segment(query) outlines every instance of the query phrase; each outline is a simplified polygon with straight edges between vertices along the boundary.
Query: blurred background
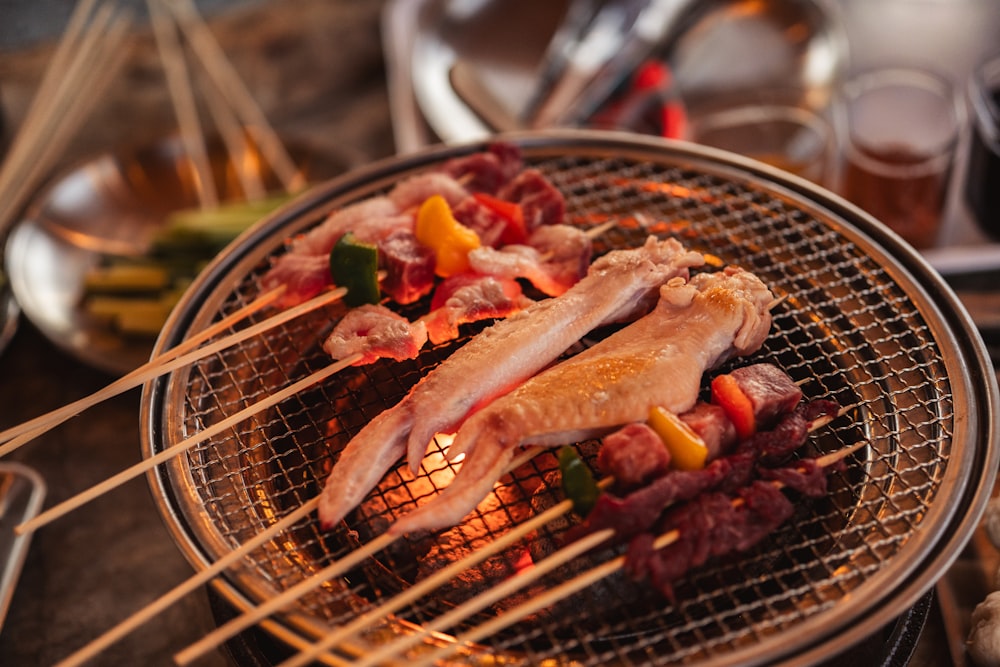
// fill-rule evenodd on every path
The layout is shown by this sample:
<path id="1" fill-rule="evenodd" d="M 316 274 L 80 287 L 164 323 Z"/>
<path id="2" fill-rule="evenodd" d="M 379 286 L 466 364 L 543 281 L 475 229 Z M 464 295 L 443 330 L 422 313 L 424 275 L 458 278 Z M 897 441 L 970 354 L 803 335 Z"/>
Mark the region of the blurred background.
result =
<path id="1" fill-rule="evenodd" d="M 974 127 L 969 83 L 976 65 L 1000 50 L 1000 3 L 995 0 L 702 0 L 698 2 L 594 2 L 558 0 L 198 0 L 197 7 L 236 72 L 281 140 L 323 157 L 326 177 L 435 143 L 476 140 L 496 131 L 569 126 L 610 128 L 708 142 L 708 119 L 719 110 L 778 104 L 817 114 L 832 134 L 819 142 L 824 168 L 802 176 L 841 195 L 848 116 L 843 93 L 858 74 L 886 67 L 933 70 L 950 84 L 954 118 L 955 132 L 943 148 L 950 157 L 939 181 L 944 190 L 931 241 L 921 252 L 945 273 L 971 267 L 993 287 L 1000 254 L 986 224 L 970 208 L 966 191 L 969 180 L 988 178 L 968 166 Z M 138 480 L 35 537 L 0 638 L 0 664 L 51 664 L 190 572 L 155 511 L 143 480 Z M 126 61 L 73 135 L 51 161 L 26 204 L 0 223 L 0 239 L 6 239 L 35 198 L 69 169 L 102 155 L 153 145 L 178 132 L 178 118 L 145 3 L 118 2 L 132 12 Z M 0 428 L 19 423 L 98 389 L 121 371 L 122 349 L 95 356 L 94 340 L 56 330 L 33 312 L 19 313 L 8 282 L 0 282 L 0 292 L 15 305 L 0 307 Z M 131 464 L 138 456 L 138 392 L 104 403 L 81 427 L 53 431 L 11 457 L 42 472 L 54 503 Z M 34 101 L 76 4 L 65 0 L 1 0 L 0 9 L 0 143 L 7 152 L 33 112 Z M 169 655 L 215 626 L 223 612 L 206 593 L 192 597 L 109 650 L 100 665 L 169 664 Z M 920 664 L 939 665 L 962 661 L 961 639 L 969 611 L 960 602 L 939 611 L 924 643 L 930 648 Z M 983 331 L 996 326 L 996 295 L 970 289 L 969 307 L 983 308 Z M 780 149 L 733 143 L 725 132 L 717 145 L 765 161 Z M 982 575 L 982 563 L 956 564 L 957 582 Z M 802 135 L 780 132 L 774 140 L 811 150 Z M 257 664 L 237 653 L 218 657 L 217 664 Z M 796 155 L 774 158 L 780 167 L 796 170 Z M 566 19 L 575 13 L 590 19 L 571 31 Z M 27 294 L 45 279 L 37 275 L 19 288 Z M 208 105 L 195 85 L 196 105 Z M 140 355 L 152 344 L 148 338 L 139 343 Z"/>

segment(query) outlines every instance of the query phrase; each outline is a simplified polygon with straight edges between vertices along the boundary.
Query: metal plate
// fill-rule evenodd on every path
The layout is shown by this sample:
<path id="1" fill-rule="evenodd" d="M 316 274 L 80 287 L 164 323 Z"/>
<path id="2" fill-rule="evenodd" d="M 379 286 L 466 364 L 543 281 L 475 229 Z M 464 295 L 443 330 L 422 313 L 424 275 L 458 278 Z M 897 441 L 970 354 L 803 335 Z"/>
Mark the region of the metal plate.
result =
<path id="1" fill-rule="evenodd" d="M 112 374 L 127 373 L 147 361 L 154 342 L 153 335 L 125 335 L 88 315 L 83 305 L 85 276 L 107 256 L 135 257 L 147 252 L 151 237 L 172 212 L 199 206 L 194 170 L 179 139 L 175 137 L 147 146 L 98 155 L 60 173 L 31 201 L 24 218 L 12 228 L 4 252 L 10 287 L 24 315 L 51 341 L 83 362 Z M 221 202 L 238 201 L 244 196 L 221 142 L 214 141 L 207 144 Z M 293 155 L 308 178 L 327 179 L 343 171 L 343 163 L 331 157 L 319 156 L 297 147 Z M 277 187 L 276 179 L 264 165 L 261 174 L 269 188 Z M 262 165 L 261 159 L 249 148 L 246 165 Z"/>
<path id="2" fill-rule="evenodd" d="M 678 236 L 686 245 L 754 271 L 785 301 L 775 310 L 772 334 L 754 360 L 771 360 L 803 382 L 807 397 L 832 397 L 851 412 L 811 438 L 814 451 L 831 451 L 863 440 L 867 445 L 834 480 L 828 498 L 799 504 L 795 519 L 751 552 L 695 570 L 680 584 L 674 605 L 620 578 L 585 590 L 553 614 L 537 616 L 485 642 L 484 654 L 518 654 L 533 664 L 556 658 L 587 664 L 814 664 L 879 631 L 919 599 L 951 563 L 974 529 L 992 488 L 997 462 L 997 386 L 981 341 L 954 295 L 921 258 L 882 226 L 832 195 L 756 163 L 699 147 L 628 135 L 567 131 L 505 136 L 521 145 L 527 161 L 542 170 L 567 196 L 569 223 L 588 227 L 613 218 L 619 224 L 597 241 L 597 251 L 638 244 L 648 233 Z M 317 493 L 336 454 L 365 422 L 401 396 L 460 341 L 425 350 L 417 360 L 347 370 L 173 459 L 150 479 L 162 511 L 181 548 L 197 568 L 219 558 Z M 318 345 L 343 311 L 333 306 L 148 385 L 143 395 L 143 454 L 151 456 L 329 363 Z M 476 144 L 431 150 L 376 164 L 326 184 L 260 225 L 207 269 L 177 308 L 157 346 L 168 346 L 255 298 L 256 280 L 287 237 L 320 221 L 330 210 L 386 190 L 400 178 L 484 146 Z M 324 532 L 309 519 L 251 554 L 248 565 L 215 584 L 236 608 L 259 603 L 300 581 L 380 532 L 398 505 L 399 476 L 391 472 L 364 509 L 348 519 L 349 531 Z M 414 538 L 310 594 L 267 629 L 281 638 L 312 638 L 414 581 L 413 556 L 435 548 Z M 446 596 L 421 599 L 385 629 L 397 633 L 471 593 L 459 584 Z M 518 486 L 553 469 L 542 458 L 521 479 L 500 486 L 480 510 L 525 510 Z M 472 548 L 458 540 L 449 547 Z"/>

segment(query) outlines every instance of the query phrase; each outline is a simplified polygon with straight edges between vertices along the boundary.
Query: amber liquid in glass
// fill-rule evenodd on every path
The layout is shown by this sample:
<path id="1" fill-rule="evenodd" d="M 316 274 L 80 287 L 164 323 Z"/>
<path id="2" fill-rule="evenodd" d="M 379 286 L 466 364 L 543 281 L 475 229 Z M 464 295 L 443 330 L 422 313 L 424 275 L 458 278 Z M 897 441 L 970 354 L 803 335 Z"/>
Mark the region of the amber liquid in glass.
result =
<path id="1" fill-rule="evenodd" d="M 915 167 L 926 161 L 926 156 L 920 155 L 905 146 L 897 145 L 877 149 L 857 148 L 863 159 L 859 159 L 850 154 L 846 156 L 843 181 L 843 192 L 845 197 L 885 224 L 916 248 L 933 247 L 937 239 L 950 169 L 939 170 L 915 169 L 913 174 L 908 175 L 893 173 L 895 167 Z M 887 170 L 872 166 L 872 162 L 887 165 Z"/>

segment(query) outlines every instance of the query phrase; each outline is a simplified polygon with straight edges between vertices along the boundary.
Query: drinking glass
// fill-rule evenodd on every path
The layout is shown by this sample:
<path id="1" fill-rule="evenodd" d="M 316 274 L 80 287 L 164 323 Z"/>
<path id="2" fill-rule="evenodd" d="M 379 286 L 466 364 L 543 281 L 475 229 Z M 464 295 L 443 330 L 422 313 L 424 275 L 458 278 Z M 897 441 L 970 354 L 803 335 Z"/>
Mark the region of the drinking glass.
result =
<path id="1" fill-rule="evenodd" d="M 863 73 L 845 84 L 842 98 L 845 126 L 840 190 L 844 196 L 896 232 L 917 249 L 933 247 L 937 242 L 958 142 L 960 125 L 959 105 L 952 84 L 946 77 L 926 69 L 904 68 L 888 68 Z"/>
<path id="2" fill-rule="evenodd" d="M 693 115 L 690 121 L 690 139 L 696 143 L 726 150 L 760 161 L 824 186 L 828 184 L 835 147 L 833 127 L 822 115 L 804 106 L 763 102 L 742 104 Z"/>

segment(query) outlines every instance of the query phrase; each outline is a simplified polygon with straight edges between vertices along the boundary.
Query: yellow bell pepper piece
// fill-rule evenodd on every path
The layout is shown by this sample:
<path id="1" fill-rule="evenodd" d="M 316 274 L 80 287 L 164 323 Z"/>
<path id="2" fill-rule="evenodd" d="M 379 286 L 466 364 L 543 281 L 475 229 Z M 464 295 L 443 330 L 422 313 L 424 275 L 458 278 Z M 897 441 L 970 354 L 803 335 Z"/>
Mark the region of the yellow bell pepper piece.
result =
<path id="1" fill-rule="evenodd" d="M 708 450 L 703 440 L 686 424 L 674 414 L 658 405 L 650 409 L 648 420 L 649 426 L 658 434 L 671 455 L 671 466 L 680 470 L 698 470 L 704 468 L 707 458 Z"/>
<path id="2" fill-rule="evenodd" d="M 463 225 L 455 219 L 446 200 L 441 195 L 432 195 L 419 207 L 415 231 L 418 242 L 434 250 L 436 259 L 435 272 L 440 277 L 447 277 L 469 271 L 468 253 L 481 246 L 481 241 L 475 231 Z"/>

